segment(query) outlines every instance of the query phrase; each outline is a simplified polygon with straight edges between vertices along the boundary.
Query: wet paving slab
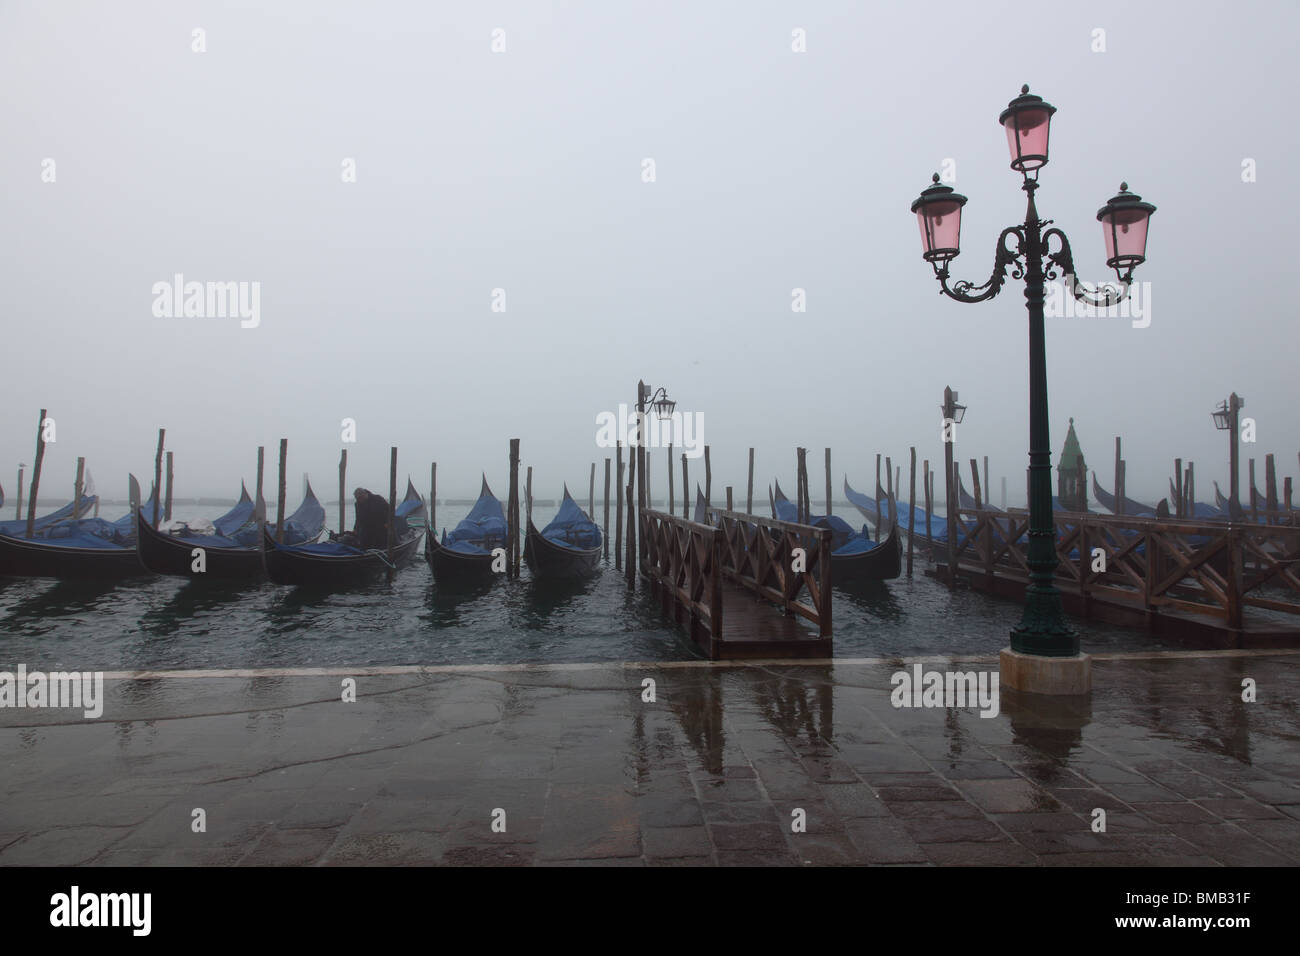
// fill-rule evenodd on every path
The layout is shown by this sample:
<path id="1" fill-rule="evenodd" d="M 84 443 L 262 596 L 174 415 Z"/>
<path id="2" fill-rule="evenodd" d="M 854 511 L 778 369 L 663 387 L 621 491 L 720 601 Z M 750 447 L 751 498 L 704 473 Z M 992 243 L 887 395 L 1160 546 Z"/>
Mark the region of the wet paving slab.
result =
<path id="1" fill-rule="evenodd" d="M 1091 697 L 1070 700 L 1035 698 L 1008 691 L 967 706 L 898 706 L 897 675 L 912 672 L 917 660 L 377 668 L 105 675 L 103 715 L 93 720 L 72 709 L 0 707 L 0 865 L 1009 865 L 1293 866 L 1300 856 L 1300 654 L 1285 652 L 1155 653 L 1098 657 Z M 996 659 L 925 658 L 926 671 L 996 673 Z"/>

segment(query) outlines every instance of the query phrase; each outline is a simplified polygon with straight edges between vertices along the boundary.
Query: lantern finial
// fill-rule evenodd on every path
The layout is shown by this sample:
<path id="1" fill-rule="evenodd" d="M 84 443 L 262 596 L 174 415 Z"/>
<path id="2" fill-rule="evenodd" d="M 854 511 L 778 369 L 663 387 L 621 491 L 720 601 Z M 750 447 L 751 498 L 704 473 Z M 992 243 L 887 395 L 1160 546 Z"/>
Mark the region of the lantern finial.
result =
<path id="1" fill-rule="evenodd" d="M 1029 93 L 1029 88 L 1028 84 L 1023 84 L 1021 90 L 1021 94 L 1024 95 Z"/>

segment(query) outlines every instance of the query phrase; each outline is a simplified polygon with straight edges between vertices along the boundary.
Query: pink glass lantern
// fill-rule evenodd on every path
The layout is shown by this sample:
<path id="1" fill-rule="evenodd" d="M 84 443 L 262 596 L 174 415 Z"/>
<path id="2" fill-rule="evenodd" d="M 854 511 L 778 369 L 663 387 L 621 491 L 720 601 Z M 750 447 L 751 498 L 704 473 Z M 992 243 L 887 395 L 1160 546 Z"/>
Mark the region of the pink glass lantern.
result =
<path id="1" fill-rule="evenodd" d="M 935 172 L 931 183 L 911 205 L 911 211 L 916 213 L 923 243 L 923 258 L 937 267 L 958 256 L 959 248 L 961 209 L 967 201 L 966 197 L 955 193 L 951 187 L 941 184 L 939 174 Z"/>
<path id="2" fill-rule="evenodd" d="M 1012 100 L 1001 114 L 999 120 L 1006 130 L 1011 158 L 1011 168 L 1025 174 L 1040 168 L 1048 163 L 1048 148 L 1050 120 L 1056 109 L 1036 95 L 1030 94 L 1026 84 L 1022 89 L 1022 95 Z"/>
<path id="3" fill-rule="evenodd" d="M 1098 211 L 1097 218 L 1103 226 L 1106 247 L 1107 265 L 1115 270 L 1121 281 L 1128 281 L 1135 267 L 1145 261 L 1145 251 L 1150 216 L 1157 209 L 1154 205 L 1141 201 L 1141 197 L 1129 192 L 1127 183 L 1121 183 L 1120 192 Z"/>

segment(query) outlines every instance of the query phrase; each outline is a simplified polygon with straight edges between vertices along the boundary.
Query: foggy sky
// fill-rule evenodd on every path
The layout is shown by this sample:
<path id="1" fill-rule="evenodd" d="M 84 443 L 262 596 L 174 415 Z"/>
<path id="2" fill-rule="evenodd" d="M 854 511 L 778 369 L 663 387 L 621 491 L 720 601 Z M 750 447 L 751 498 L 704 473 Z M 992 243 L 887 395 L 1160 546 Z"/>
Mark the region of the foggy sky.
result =
<path id="1" fill-rule="evenodd" d="M 634 400 L 637 379 L 668 389 L 681 411 L 702 413 L 718 501 L 729 482 L 743 498 L 747 447 L 758 447 L 757 489 L 777 475 L 792 492 L 796 445 L 808 446 L 814 503 L 823 493 L 822 448 L 834 449 L 834 478 L 870 492 L 876 455 L 941 462 L 938 404 L 950 384 L 970 408 L 957 436 L 957 459 L 989 455 L 994 491 L 1005 474 L 1013 504 L 1022 500 L 1028 440 L 1027 322 L 1021 283 L 976 307 L 941 298 L 908 206 L 947 157 L 956 161 L 956 189 L 969 197 L 954 277 L 987 280 L 999 230 L 1024 219 L 1024 201 L 997 116 L 1024 83 L 1057 107 L 1037 207 L 1070 235 L 1081 279 L 1106 279 L 1098 210 L 1123 181 L 1157 207 L 1139 280 L 1152 283 L 1148 329 L 1121 319 L 1048 319 L 1053 465 L 1073 416 L 1088 463 L 1110 488 L 1115 435 L 1123 435 L 1130 497 L 1164 496 L 1174 456 L 1196 461 L 1198 499 L 1213 501 L 1212 478 L 1227 489 L 1227 442 L 1209 413 L 1234 388 L 1259 427 L 1241 462 L 1276 453 L 1280 475 L 1297 474 L 1291 241 L 1298 206 L 1290 166 L 1300 147 L 1294 115 L 1296 4 L 1093 3 L 1073 6 L 972 3 L 303 3 L 5 3 L 0 6 L 0 248 L 4 304 L 0 480 L 12 502 L 18 462 L 32 463 L 37 411 L 47 406 L 59 429 L 46 457 L 42 491 L 68 498 L 77 455 L 85 455 L 104 496 L 124 497 L 128 470 L 149 483 L 158 426 L 176 457 L 176 495 L 233 495 L 265 444 L 271 489 L 278 439 L 290 438 L 290 489 L 307 470 L 322 497 L 334 495 L 342 418 L 357 420 L 348 483 L 386 488 L 390 444 L 421 489 L 436 459 L 440 495 L 473 495 L 482 470 L 504 498 L 509 438 L 519 437 L 540 498 L 586 487 L 589 465 L 613 453 L 595 446 L 597 415 Z M 152 285 L 180 273 L 188 280 L 260 282 L 261 325 L 244 330 L 236 318 L 155 318 Z M 655 494 L 666 491 L 664 452 L 653 452 Z M 807 313 L 791 313 L 793 288 L 806 289 Z M 1256 160 L 1258 183 L 1241 182 L 1244 158 Z M 1094 27 L 1106 30 L 1106 53 L 1091 53 Z M 793 29 L 806 30 L 807 53 L 791 51 Z M 491 311 L 494 288 L 505 289 L 507 312 Z M 356 183 L 340 181 L 346 158 L 356 159 Z M 654 159 L 657 181 L 642 182 L 642 159 Z M 194 28 L 205 30 L 206 53 L 192 52 Z M 42 182 L 43 160 L 55 160 L 56 182 Z M 504 30 L 506 52 L 491 52 L 495 29 Z"/>

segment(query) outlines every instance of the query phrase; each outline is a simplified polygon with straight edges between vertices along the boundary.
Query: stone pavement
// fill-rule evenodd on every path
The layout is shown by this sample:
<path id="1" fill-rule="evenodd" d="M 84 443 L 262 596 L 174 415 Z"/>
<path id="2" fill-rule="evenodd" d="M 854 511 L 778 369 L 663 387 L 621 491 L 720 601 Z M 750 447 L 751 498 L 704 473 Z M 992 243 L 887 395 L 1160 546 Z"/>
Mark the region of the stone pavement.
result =
<path id="1" fill-rule="evenodd" d="M 89 721 L 68 710 L 0 709 L 0 865 L 708 864 L 735 865 L 931 864 L 1200 866 L 1300 864 L 1300 653 L 1202 652 L 1098 657 L 1090 703 L 1067 707 L 1002 691 L 999 715 L 981 718 L 978 708 L 894 708 L 890 676 L 914 660 L 409 668 L 343 671 L 174 673 L 143 679 L 108 676 L 104 717 Z M 996 671 L 996 659 L 925 660 L 925 668 Z M 345 677 L 356 678 L 357 702 L 340 700 Z M 1258 701 L 1242 702 L 1242 679 L 1255 680 Z M 1105 833 L 1091 828 L 1096 808 L 1106 810 Z M 646 678 L 654 680 L 655 701 L 642 700 Z M 204 812 L 206 831 L 193 830 L 196 808 Z"/>

